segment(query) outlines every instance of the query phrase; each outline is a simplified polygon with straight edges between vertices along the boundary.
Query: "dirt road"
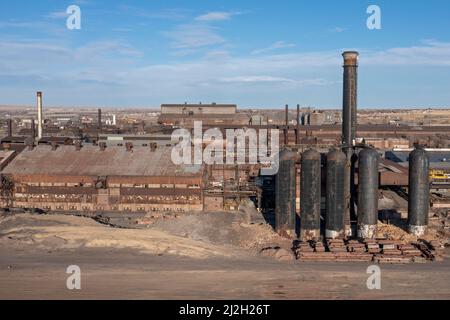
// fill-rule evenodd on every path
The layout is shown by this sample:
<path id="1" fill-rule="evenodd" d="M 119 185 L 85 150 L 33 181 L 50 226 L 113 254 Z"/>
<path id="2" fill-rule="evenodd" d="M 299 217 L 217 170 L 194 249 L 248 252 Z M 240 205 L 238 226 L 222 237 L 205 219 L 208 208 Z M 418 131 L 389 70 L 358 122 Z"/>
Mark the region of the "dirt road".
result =
<path id="1" fill-rule="evenodd" d="M 253 257 L 249 259 L 226 259 L 210 258 L 206 260 L 191 259 L 174 256 L 140 254 L 131 252 L 85 249 L 70 253 L 22 254 L 15 252 L 9 252 L 3 248 L 0 252 L 0 299 L 212 299 L 380 299 L 450 299 L 450 264 L 448 258 L 445 262 L 432 264 L 397 266 L 381 266 L 382 277 L 381 290 L 368 290 L 366 286 L 367 277 L 365 264 L 304 264 L 296 262 L 280 262 L 267 258 Z M 66 287 L 66 268 L 70 265 L 78 265 L 81 269 L 81 290 L 70 291 Z"/>

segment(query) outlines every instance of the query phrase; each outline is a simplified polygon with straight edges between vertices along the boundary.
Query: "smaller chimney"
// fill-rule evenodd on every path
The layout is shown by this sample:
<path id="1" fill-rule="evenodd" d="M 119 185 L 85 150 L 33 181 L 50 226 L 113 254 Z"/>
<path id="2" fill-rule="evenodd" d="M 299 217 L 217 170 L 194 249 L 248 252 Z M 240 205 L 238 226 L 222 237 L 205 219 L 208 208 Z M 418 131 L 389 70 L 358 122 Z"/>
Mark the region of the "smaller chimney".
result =
<path id="1" fill-rule="evenodd" d="M 128 142 L 126 143 L 125 144 L 126 149 L 128 152 L 132 152 L 133 146 L 134 145 L 130 142 Z"/>
<path id="2" fill-rule="evenodd" d="M 57 143 L 53 141 L 52 143 L 51 141 L 51 149 L 52 151 L 56 151 L 58 147 Z"/>
<path id="3" fill-rule="evenodd" d="M 8 137 L 12 137 L 12 119 L 8 119 L 7 121 L 8 129 Z"/>
<path id="4" fill-rule="evenodd" d="M 300 143 L 300 106 L 301 105 L 297 104 L 296 125 L 296 145 L 299 145 Z"/>
<path id="5" fill-rule="evenodd" d="M 97 118 L 98 124 L 97 122 L 98 130 L 98 131 L 102 131 L 102 109 L 98 109 L 98 114 Z"/>
<path id="6" fill-rule="evenodd" d="M 34 141 L 36 137 L 35 125 L 35 121 L 33 118 L 31 121 L 31 137 L 33 140 Z"/>
<path id="7" fill-rule="evenodd" d="M 289 108 L 287 104 L 285 106 L 285 124 L 286 128 L 284 130 L 284 145 L 288 145 L 288 134 L 289 116 Z"/>
<path id="8" fill-rule="evenodd" d="M 285 125 L 288 126 L 289 124 L 289 107 L 286 103 L 285 108 Z"/>
<path id="9" fill-rule="evenodd" d="M 30 151 L 34 149 L 34 139 L 33 139 L 30 137 L 26 139 L 25 142 L 26 145 L 28 150 Z"/>
<path id="10" fill-rule="evenodd" d="M 37 102 L 38 120 L 38 139 L 39 141 L 42 137 L 43 131 L 42 124 L 43 126 L 43 120 L 42 101 L 42 92 L 37 92 Z"/>
<path id="11" fill-rule="evenodd" d="M 105 151 L 106 149 L 106 142 L 100 142 L 98 143 L 100 150 L 101 151 Z"/>

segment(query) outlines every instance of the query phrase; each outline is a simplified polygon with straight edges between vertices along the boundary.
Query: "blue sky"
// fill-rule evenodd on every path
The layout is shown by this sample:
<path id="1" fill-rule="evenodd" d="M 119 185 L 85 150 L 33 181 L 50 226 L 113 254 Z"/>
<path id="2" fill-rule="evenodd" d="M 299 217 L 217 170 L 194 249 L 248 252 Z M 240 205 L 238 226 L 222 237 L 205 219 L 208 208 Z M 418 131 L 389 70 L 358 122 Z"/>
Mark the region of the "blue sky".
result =
<path id="1" fill-rule="evenodd" d="M 359 107 L 450 107 L 450 0 L 413 1 L 399 0 L 377 1 L 351 0 L 287 1 L 221 0 L 160 1 L 46 0 L 6 0 L 0 2 L 0 104 L 34 104 L 35 91 L 44 90 L 46 104 L 54 106 L 100 106 L 135 107 L 158 106 L 162 103 L 200 102 L 236 103 L 243 107 L 280 107 L 287 104 L 339 109 L 342 103 L 342 70 L 341 51 L 349 49 L 360 51 Z M 367 7 L 376 3 L 381 9 L 382 30 L 369 30 L 366 25 Z M 73 3 L 81 8 L 81 30 L 66 29 L 66 8 Z"/>

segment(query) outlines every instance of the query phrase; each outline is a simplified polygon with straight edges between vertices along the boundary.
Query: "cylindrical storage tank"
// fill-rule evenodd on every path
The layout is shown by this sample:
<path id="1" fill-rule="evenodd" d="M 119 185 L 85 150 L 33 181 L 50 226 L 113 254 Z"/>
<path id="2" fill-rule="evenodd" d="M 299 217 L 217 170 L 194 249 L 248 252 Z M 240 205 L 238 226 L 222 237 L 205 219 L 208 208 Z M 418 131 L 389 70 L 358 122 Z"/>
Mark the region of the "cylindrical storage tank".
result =
<path id="1" fill-rule="evenodd" d="M 408 209 L 408 228 L 410 233 L 420 237 L 425 234 L 428 225 L 429 203 L 429 194 L 430 190 L 429 177 L 429 158 L 427 152 L 421 148 L 417 148 L 409 154 L 409 174 Z"/>
<path id="2" fill-rule="evenodd" d="M 333 239 L 344 237 L 344 203 L 345 199 L 344 194 L 344 184 L 346 160 L 346 156 L 342 151 L 336 150 L 332 150 L 327 154 L 326 185 L 326 226 L 325 237 Z"/>
<path id="3" fill-rule="evenodd" d="M 378 188 L 379 184 L 378 171 L 379 155 L 377 151 L 370 148 L 366 148 L 359 153 L 358 176 L 358 237 L 362 239 L 371 239 L 376 238 L 378 218 Z"/>
<path id="4" fill-rule="evenodd" d="M 276 178 L 275 191 L 276 195 L 275 202 L 276 207 L 275 212 L 275 230 L 280 234 L 286 236 L 293 236 L 295 233 L 296 209 L 296 166 L 297 154 L 287 149 L 285 149 L 279 153 L 279 169 Z"/>
<path id="5" fill-rule="evenodd" d="M 320 224 L 321 202 L 321 158 L 320 153 L 315 150 L 311 149 L 303 153 L 301 163 L 300 197 L 300 208 L 301 226 L 300 237 L 302 241 L 315 240 L 320 239 Z"/>

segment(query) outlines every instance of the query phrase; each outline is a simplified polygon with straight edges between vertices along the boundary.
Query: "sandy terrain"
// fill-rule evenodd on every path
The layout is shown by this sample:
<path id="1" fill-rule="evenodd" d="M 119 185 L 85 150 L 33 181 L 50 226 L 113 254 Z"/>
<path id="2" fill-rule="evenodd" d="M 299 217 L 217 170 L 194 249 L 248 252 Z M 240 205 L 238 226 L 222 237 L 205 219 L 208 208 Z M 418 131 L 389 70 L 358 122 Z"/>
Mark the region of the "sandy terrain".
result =
<path id="1" fill-rule="evenodd" d="M 258 249 L 273 244 L 288 246 L 290 242 L 281 239 L 265 224 L 251 223 L 245 215 L 226 215 L 184 216 L 176 223 L 164 219 L 141 229 L 127 229 L 113 228 L 86 218 L 57 215 L 40 216 L 27 214 L 0 217 L 0 299 L 82 299 L 113 299 L 117 298 L 134 299 L 346 299 L 389 299 L 393 298 L 418 299 L 450 299 L 450 259 L 443 262 L 400 266 L 382 265 L 382 290 L 368 290 L 366 286 L 368 264 L 363 263 L 343 264 L 315 263 L 301 263 L 297 261 L 282 261 L 257 255 Z M 72 291 L 66 288 L 66 268 L 70 265 L 78 265 L 81 269 L 81 290 Z"/>

